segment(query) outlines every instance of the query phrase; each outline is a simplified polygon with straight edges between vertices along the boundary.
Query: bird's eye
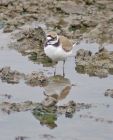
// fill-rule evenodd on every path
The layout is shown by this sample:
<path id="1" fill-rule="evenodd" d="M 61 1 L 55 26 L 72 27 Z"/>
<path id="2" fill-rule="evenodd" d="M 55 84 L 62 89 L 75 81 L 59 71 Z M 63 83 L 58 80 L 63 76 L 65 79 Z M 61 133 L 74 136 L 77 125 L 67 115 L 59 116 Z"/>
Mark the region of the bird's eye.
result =
<path id="1" fill-rule="evenodd" d="M 57 35 L 56 37 L 52 37 L 52 40 L 56 40 L 57 39 Z"/>
<path id="2" fill-rule="evenodd" d="M 47 37 L 51 37 L 52 39 L 52 36 L 51 35 L 47 35 Z"/>
<path id="3" fill-rule="evenodd" d="M 47 35 L 47 40 L 50 41 L 55 41 L 57 38 L 57 36 L 54 37 L 50 35 Z"/>

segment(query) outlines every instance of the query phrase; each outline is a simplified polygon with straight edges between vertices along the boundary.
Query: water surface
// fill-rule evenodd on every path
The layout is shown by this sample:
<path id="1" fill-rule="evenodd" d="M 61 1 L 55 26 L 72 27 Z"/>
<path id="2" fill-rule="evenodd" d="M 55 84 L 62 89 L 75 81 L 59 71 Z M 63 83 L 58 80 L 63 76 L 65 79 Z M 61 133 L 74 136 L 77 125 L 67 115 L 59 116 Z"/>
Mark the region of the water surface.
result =
<path id="1" fill-rule="evenodd" d="M 25 112 L 13 113 L 9 115 L 2 112 L 0 112 L 0 140 L 15 140 L 19 136 L 24 136 L 30 140 L 35 140 L 40 139 L 49 140 L 53 139 L 58 140 L 99 140 L 113 140 L 113 123 L 109 121 L 113 121 L 113 99 L 109 97 L 104 97 L 104 93 L 106 89 L 113 89 L 113 77 L 111 74 L 106 78 L 90 77 L 86 74 L 80 74 L 75 71 L 75 58 L 73 54 L 73 57 L 68 58 L 65 65 L 65 78 L 69 79 L 70 83 L 76 85 L 71 87 L 71 89 L 69 93 L 64 100 L 60 100 L 58 104 L 62 104 L 66 103 L 71 100 L 82 103 L 88 103 L 92 105 L 92 107 L 88 109 L 85 109 L 75 113 L 73 118 L 67 118 L 63 115 L 58 117 L 56 122 L 57 126 L 53 129 L 51 129 L 46 126 L 42 126 L 38 120 L 36 120 L 30 111 Z M 17 51 L 8 49 L 6 46 L 9 41 L 6 43 L 5 39 L 8 38 L 8 34 L 0 39 L 0 48 L 4 48 L 0 50 L 0 68 L 6 66 L 10 66 L 12 70 L 17 70 L 26 74 L 30 73 L 34 71 L 43 71 L 48 77 L 53 76 L 54 68 L 49 67 L 45 67 L 41 64 L 36 64 L 28 60 L 28 58 L 18 53 Z M 44 87 L 31 87 L 25 84 L 24 80 L 21 80 L 19 84 L 14 85 L 0 82 L 0 95 L 5 94 L 11 95 L 10 99 L 0 96 L 0 101 L 19 102 L 29 101 L 27 100 L 38 102 L 42 101 L 44 97 L 43 91 L 45 91 Z M 94 43 L 93 44 L 82 42 L 74 49 L 74 55 L 78 48 L 82 48 L 89 49 L 94 52 L 98 51 L 98 44 Z M 62 75 L 62 62 L 59 62 L 57 66 L 57 74 Z M 111 44 L 107 46 L 111 50 L 113 46 Z"/>

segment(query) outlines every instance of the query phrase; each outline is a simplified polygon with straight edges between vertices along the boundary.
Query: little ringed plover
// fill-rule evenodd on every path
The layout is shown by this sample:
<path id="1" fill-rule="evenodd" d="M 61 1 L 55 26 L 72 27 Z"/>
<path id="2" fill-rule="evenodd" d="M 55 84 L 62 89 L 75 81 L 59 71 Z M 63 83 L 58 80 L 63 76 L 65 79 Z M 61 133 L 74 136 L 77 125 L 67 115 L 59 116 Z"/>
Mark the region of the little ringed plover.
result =
<path id="1" fill-rule="evenodd" d="M 59 61 L 63 61 L 63 76 L 64 74 L 64 67 L 65 61 L 68 56 L 72 55 L 72 50 L 73 46 L 68 38 L 67 38 L 63 36 L 58 35 L 56 32 L 50 32 L 47 34 L 46 41 L 44 48 L 45 55 L 46 54 L 52 61 L 57 62 Z M 55 71 L 54 75 L 56 73 L 56 69 Z"/>

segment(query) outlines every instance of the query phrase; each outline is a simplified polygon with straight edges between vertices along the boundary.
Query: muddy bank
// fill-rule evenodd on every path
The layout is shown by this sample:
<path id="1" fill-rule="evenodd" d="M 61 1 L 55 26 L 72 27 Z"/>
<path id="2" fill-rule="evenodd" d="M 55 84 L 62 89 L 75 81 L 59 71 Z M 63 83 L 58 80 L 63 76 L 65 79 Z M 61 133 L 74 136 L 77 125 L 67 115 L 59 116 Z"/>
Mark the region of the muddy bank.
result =
<path id="1" fill-rule="evenodd" d="M 0 69 L 0 80 L 1 78 L 2 82 L 6 82 L 11 84 L 15 84 L 19 83 L 19 80 L 24 77 L 25 77 L 25 74 L 21 73 L 19 73 L 19 72 L 15 70 L 16 71 L 12 71 L 10 67 L 4 67 Z"/>
<path id="2" fill-rule="evenodd" d="M 11 49 L 15 49 L 16 50 L 24 56 L 28 56 L 29 60 L 37 64 L 43 64 L 43 66 L 52 66 L 55 64 L 45 55 L 44 50 L 43 48 L 46 40 L 46 34 L 44 30 L 43 31 L 42 27 L 38 26 L 37 27 L 30 25 L 26 25 L 12 33 L 12 43 L 9 44 L 9 48 Z"/>
<path id="3" fill-rule="evenodd" d="M 26 75 L 25 79 L 25 83 L 28 85 L 33 86 L 44 86 L 42 87 L 47 86 L 48 82 L 48 78 L 42 73 L 44 72 L 38 72 L 40 73 L 36 72 L 32 72 L 31 74 Z"/>
<path id="4" fill-rule="evenodd" d="M 48 82 L 48 78 L 42 73 L 44 72 L 32 72 L 31 74 L 27 74 L 21 73 L 15 70 L 16 71 L 10 69 L 12 68 L 9 67 L 4 67 L 0 69 L 0 78 L 2 82 L 5 82 L 11 84 L 17 84 L 21 81 L 19 80 L 25 80 L 25 82 L 27 85 L 34 86 L 42 86 L 47 85 Z"/>
<path id="5" fill-rule="evenodd" d="M 94 54 L 92 54 L 92 52 L 87 50 L 81 49 L 77 51 L 76 58 L 76 68 L 74 68 L 78 71 L 76 72 L 82 73 L 86 73 L 90 75 L 91 76 L 97 76 L 101 78 L 107 77 L 109 73 L 110 74 L 113 74 L 113 52 L 111 51 L 106 50 L 108 49 L 102 48 L 99 50 L 100 51 Z"/>
<path id="6" fill-rule="evenodd" d="M 36 0 L 34 1 L 29 0 L 31 1 L 23 0 L 25 1 L 17 0 L 7 0 L 3 1 L 1 0 L 0 3 L 0 28 L 4 28 L 4 32 L 11 32 L 18 28 L 19 27 L 27 23 L 31 23 L 35 21 L 38 21 L 38 23 L 44 23 L 46 27 L 47 30 L 56 30 L 57 32 L 75 40 L 80 40 L 84 38 L 88 38 L 101 44 L 107 42 L 112 43 L 113 30 L 112 26 L 113 20 L 113 2 L 112 0 L 106 1 L 108 0 L 80 0 L 60 1 L 56 0 L 54 1 L 50 0 L 46 0 L 42 2 L 41 0 L 37 2 Z"/>
<path id="7" fill-rule="evenodd" d="M 36 107 L 39 103 L 34 103 L 31 101 L 25 101 L 27 102 L 20 103 L 16 103 L 4 102 L 0 103 L 0 109 L 5 113 L 9 114 L 13 112 L 18 112 L 31 110 Z"/>

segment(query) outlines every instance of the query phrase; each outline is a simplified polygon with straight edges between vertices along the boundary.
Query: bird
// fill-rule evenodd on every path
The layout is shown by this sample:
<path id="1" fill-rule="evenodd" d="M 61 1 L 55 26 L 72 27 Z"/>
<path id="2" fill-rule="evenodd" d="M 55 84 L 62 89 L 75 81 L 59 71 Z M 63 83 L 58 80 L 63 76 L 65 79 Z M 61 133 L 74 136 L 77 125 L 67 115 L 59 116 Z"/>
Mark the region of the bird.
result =
<path id="1" fill-rule="evenodd" d="M 64 69 L 65 60 L 68 59 L 66 58 L 72 55 L 72 52 L 73 46 L 71 42 L 67 37 L 60 35 L 59 36 L 56 32 L 52 31 L 53 32 L 48 32 L 46 36 L 46 41 L 44 47 L 44 51 L 46 55 L 47 56 L 54 62 L 63 61 L 63 76 L 65 76 Z M 56 69 L 55 67 L 54 75 L 56 75 Z"/>

